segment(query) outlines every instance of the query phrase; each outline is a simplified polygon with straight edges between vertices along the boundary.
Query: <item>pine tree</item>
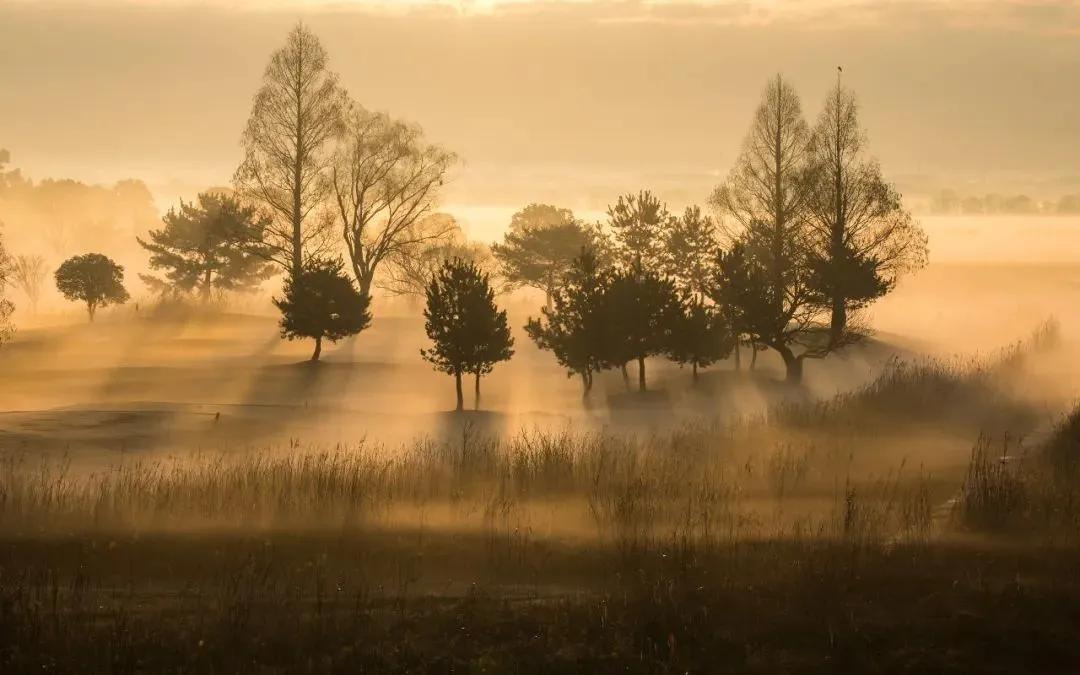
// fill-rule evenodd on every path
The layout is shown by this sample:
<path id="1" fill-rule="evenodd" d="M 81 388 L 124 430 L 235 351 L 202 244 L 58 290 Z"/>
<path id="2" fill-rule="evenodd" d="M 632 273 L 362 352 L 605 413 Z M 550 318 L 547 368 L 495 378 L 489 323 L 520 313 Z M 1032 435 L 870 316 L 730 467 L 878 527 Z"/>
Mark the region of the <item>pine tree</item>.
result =
<path id="1" fill-rule="evenodd" d="M 496 363 L 510 359 L 513 354 L 513 339 L 510 333 L 505 310 L 498 309 L 488 275 L 471 262 L 456 259 L 446 262 L 430 282 L 427 289 L 427 305 L 425 309 L 425 329 L 433 344 L 430 349 L 421 349 L 421 356 L 439 371 L 453 375 L 455 379 L 457 411 L 463 409 L 462 375 L 468 373 L 474 374 L 476 405 L 479 405 L 481 376 L 491 372 Z"/>
<path id="2" fill-rule="evenodd" d="M 634 263 L 629 269 L 615 273 L 607 287 L 603 301 L 605 336 L 605 364 L 609 367 L 620 367 L 626 375 L 625 364 L 637 360 L 639 391 L 646 391 L 645 358 L 665 352 L 670 344 L 670 333 L 680 309 L 674 285 L 670 280 L 646 269 L 640 263 Z"/>
<path id="3" fill-rule="evenodd" d="M 299 277 L 290 276 L 285 282 L 283 298 L 274 298 L 274 303 L 282 313 L 280 325 L 282 337 L 290 340 L 310 338 L 315 339 L 315 348 L 310 360 L 319 361 L 323 339 L 335 342 L 345 337 L 358 334 L 370 325 L 369 296 L 359 292 L 348 275 L 343 270 L 343 262 L 339 259 L 309 258 Z"/>
<path id="4" fill-rule="evenodd" d="M 671 332 L 668 350 L 669 358 L 676 363 L 691 366 L 694 381 L 697 381 L 699 368 L 706 367 L 727 357 L 734 347 L 735 339 L 731 329 L 722 312 L 715 307 L 707 305 L 699 296 L 684 299 L 682 311 L 675 315 Z"/>
<path id="5" fill-rule="evenodd" d="M 637 264 L 643 269 L 659 273 L 663 265 L 663 244 L 674 220 L 664 204 L 649 191 L 642 191 L 635 195 L 620 196 L 615 205 L 608 209 L 609 226 L 613 234 L 614 253 L 620 266 L 625 270 Z"/>
<path id="6" fill-rule="evenodd" d="M 720 249 L 715 225 L 711 218 L 702 214 L 700 207 L 694 206 L 687 208 L 681 218 L 672 220 L 670 229 L 665 233 L 664 246 L 664 264 L 665 272 L 675 283 L 680 293 L 700 299 L 705 296 L 712 282 L 715 262 Z"/>
<path id="7" fill-rule="evenodd" d="M 254 208 L 243 206 L 234 198 L 217 193 L 208 192 L 199 194 L 197 203 L 181 203 L 179 210 L 171 209 L 163 219 L 164 227 L 149 233 L 149 241 L 138 238 L 139 245 L 151 253 L 149 264 L 152 270 L 166 270 L 165 281 L 147 276 L 142 277 L 148 284 L 163 291 L 187 293 L 197 288 L 203 300 L 208 301 L 214 291 L 251 291 L 273 273 L 273 267 L 266 261 L 261 242 L 267 221 L 258 215 Z"/>
<path id="8" fill-rule="evenodd" d="M 568 375 L 580 375 L 583 386 L 583 395 L 587 397 L 592 387 L 594 374 L 604 367 L 605 345 L 605 332 L 603 302 L 610 276 L 600 263 L 596 251 L 586 247 L 572 262 L 564 277 L 562 287 L 553 293 L 553 307 L 543 309 L 541 318 L 528 320 L 526 331 L 540 349 L 553 351 L 558 363 L 568 369 Z"/>

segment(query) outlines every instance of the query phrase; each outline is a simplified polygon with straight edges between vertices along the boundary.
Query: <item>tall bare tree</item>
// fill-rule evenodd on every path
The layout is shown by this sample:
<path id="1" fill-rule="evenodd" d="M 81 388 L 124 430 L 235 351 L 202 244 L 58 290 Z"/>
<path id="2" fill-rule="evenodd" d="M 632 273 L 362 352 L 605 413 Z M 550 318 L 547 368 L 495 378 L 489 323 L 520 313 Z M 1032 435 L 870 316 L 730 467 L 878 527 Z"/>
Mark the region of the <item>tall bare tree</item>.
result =
<path id="1" fill-rule="evenodd" d="M 40 255 L 19 255 L 14 258 L 11 268 L 11 281 L 20 289 L 30 302 L 32 312 L 36 313 L 41 294 L 48 272 L 45 259 Z"/>
<path id="2" fill-rule="evenodd" d="M 369 293 L 377 271 L 381 264 L 393 257 L 406 254 L 424 244 L 447 238 L 453 231 L 452 223 L 442 227 L 417 227 L 418 223 L 432 211 L 447 173 L 456 159 L 454 154 L 426 141 L 419 126 L 390 118 L 387 114 L 368 111 L 353 104 L 346 117 L 344 134 L 331 171 L 334 201 L 351 263 L 361 293 Z"/>
<path id="3" fill-rule="evenodd" d="M 297 24 L 289 34 L 285 45 L 273 54 L 263 76 L 263 84 L 255 95 L 251 112 L 242 140 L 245 156 L 233 179 L 242 198 L 260 206 L 271 219 L 264 242 L 268 257 L 295 276 L 300 274 L 306 256 L 324 252 L 330 244 L 331 220 L 329 211 L 322 210 L 329 187 L 328 172 L 332 156 L 331 141 L 340 131 L 347 97 L 335 74 L 327 70 L 327 53 L 316 36 L 304 24 Z"/>
<path id="4" fill-rule="evenodd" d="M 864 155 L 866 136 L 859 123 L 857 101 L 853 92 L 843 86 L 838 72 L 837 85 L 829 95 L 814 129 L 810 146 L 811 190 L 808 202 L 813 243 L 812 264 L 816 278 L 814 283 L 830 311 L 830 340 L 839 341 L 848 325 L 848 312 L 861 308 L 891 290 L 900 274 L 924 266 L 927 259 L 927 236 L 904 208 L 899 192 L 882 177 L 879 163 Z"/>
<path id="5" fill-rule="evenodd" d="M 810 283 L 809 253 L 810 233 L 808 222 L 812 184 L 807 178 L 810 154 L 810 131 L 804 120 L 798 95 L 778 74 L 768 85 L 754 117 L 741 153 L 726 182 L 715 191 L 711 199 L 713 205 L 732 224 L 728 232 L 732 239 L 741 242 L 759 270 L 757 277 L 763 285 L 758 303 L 761 316 L 756 320 L 751 340 L 778 351 L 784 361 L 789 381 L 800 382 L 805 358 L 821 358 L 842 345 L 842 341 L 821 341 L 820 310 Z"/>

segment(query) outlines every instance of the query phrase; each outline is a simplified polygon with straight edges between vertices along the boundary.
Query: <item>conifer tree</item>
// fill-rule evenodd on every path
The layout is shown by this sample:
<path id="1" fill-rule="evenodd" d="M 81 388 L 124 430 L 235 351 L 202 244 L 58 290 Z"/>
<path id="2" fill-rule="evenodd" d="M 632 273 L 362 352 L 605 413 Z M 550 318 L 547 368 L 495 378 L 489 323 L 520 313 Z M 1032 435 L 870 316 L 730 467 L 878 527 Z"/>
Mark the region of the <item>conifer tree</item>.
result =
<path id="1" fill-rule="evenodd" d="M 582 378 L 583 396 L 587 397 L 592 389 L 594 374 L 605 367 L 605 335 L 604 298 L 609 282 L 609 274 L 600 263 L 596 251 L 586 247 L 572 262 L 564 277 L 562 287 L 553 293 L 553 307 L 542 309 L 542 317 L 537 319 L 530 318 L 526 326 L 526 331 L 539 348 L 552 351 L 560 365 L 566 368 L 569 376 L 577 375 Z"/>
<path id="2" fill-rule="evenodd" d="M 274 303 L 282 313 L 280 325 L 282 337 L 290 340 L 312 338 L 316 342 L 311 361 L 319 361 L 323 339 L 335 342 L 343 338 L 359 333 L 370 325 L 369 296 L 358 291 L 350 278 L 343 270 L 343 262 L 339 259 L 309 258 L 299 277 L 289 276 L 285 283 L 283 297 L 273 299 Z"/>
<path id="3" fill-rule="evenodd" d="M 513 339 L 510 333 L 505 310 L 498 309 L 488 275 L 471 262 L 456 259 L 446 261 L 427 287 L 427 305 L 424 312 L 426 333 L 433 343 L 429 349 L 421 349 L 421 356 L 439 371 L 453 375 L 455 379 L 457 411 L 463 410 L 462 376 L 470 372 L 475 377 L 475 402 L 479 405 L 481 376 L 491 372 L 496 363 L 510 359 L 513 354 Z"/>

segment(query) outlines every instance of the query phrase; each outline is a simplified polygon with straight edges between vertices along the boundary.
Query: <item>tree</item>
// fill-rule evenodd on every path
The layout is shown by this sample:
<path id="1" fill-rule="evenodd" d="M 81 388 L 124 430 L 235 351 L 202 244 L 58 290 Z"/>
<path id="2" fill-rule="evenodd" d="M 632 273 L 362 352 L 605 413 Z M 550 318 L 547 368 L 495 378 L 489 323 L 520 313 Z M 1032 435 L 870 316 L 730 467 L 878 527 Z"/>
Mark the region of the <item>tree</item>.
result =
<path id="1" fill-rule="evenodd" d="M 810 250 L 809 207 L 813 186 L 808 174 L 810 133 L 802 116 L 798 95 L 779 74 L 767 87 L 739 156 L 725 183 L 716 190 L 711 199 L 713 206 L 730 221 L 729 237 L 745 246 L 744 251 L 761 286 L 759 297 L 761 316 L 755 316 L 753 341 L 776 350 L 784 360 L 788 382 L 801 382 L 804 359 L 821 358 L 844 344 L 851 334 L 846 333 L 836 340 L 821 341 L 820 310 L 810 284 L 809 254 Z"/>
<path id="2" fill-rule="evenodd" d="M 687 207 L 681 219 L 672 219 L 664 241 L 664 266 L 666 274 L 675 282 L 677 288 L 682 294 L 699 298 L 706 296 L 713 279 L 714 266 L 720 249 L 715 226 L 711 218 L 703 215 L 699 206 Z"/>
<path id="3" fill-rule="evenodd" d="M 297 278 L 302 273 L 305 255 L 319 256 L 329 245 L 328 234 L 332 221 L 329 212 L 321 212 L 329 186 L 327 173 L 331 160 L 330 142 L 340 131 L 347 97 L 335 74 L 327 70 L 327 54 L 316 36 L 304 24 L 297 24 L 289 34 L 285 45 L 274 53 L 264 73 L 262 85 L 255 95 L 250 116 L 242 138 L 245 156 L 234 176 L 234 182 L 241 198 L 263 209 L 270 219 L 265 231 L 264 250 L 269 258 Z"/>
<path id="4" fill-rule="evenodd" d="M 41 294 L 47 274 L 46 260 L 40 255 L 17 255 L 14 260 L 12 267 L 11 277 L 15 285 L 20 289 L 30 302 L 32 311 L 36 313 Z"/>
<path id="5" fill-rule="evenodd" d="M 370 325 L 369 296 L 358 292 L 349 276 L 343 270 L 343 263 L 340 259 L 310 258 L 299 277 L 289 277 L 285 282 L 282 298 L 275 298 L 273 302 L 283 314 L 280 323 L 282 337 L 289 340 L 311 338 L 315 339 L 315 347 L 310 361 L 319 361 L 323 339 L 335 342 L 345 337 L 358 334 Z"/>
<path id="6" fill-rule="evenodd" d="M 619 197 L 615 205 L 608 208 L 609 225 L 613 234 L 614 253 L 619 263 L 625 270 L 638 263 L 643 267 L 657 272 L 662 264 L 662 248 L 668 230 L 672 227 L 674 219 L 660 200 L 647 190 L 639 192 L 636 196 L 631 194 Z"/>
<path id="7" fill-rule="evenodd" d="M 739 341 L 744 337 L 752 347 L 753 364 L 756 360 L 758 340 L 769 332 L 774 304 L 771 299 L 767 273 L 760 261 L 752 255 L 745 241 L 736 241 L 728 251 L 720 251 L 716 259 L 713 282 L 706 293 L 715 304 L 732 334 L 736 370 L 741 368 Z"/>
<path id="8" fill-rule="evenodd" d="M 580 375 L 583 386 L 583 395 L 587 398 L 592 388 L 594 374 L 606 366 L 604 297 L 609 285 L 609 272 L 601 265 L 597 252 L 585 247 L 571 263 L 564 275 L 562 285 L 553 291 L 552 307 L 543 309 L 541 318 L 527 320 L 526 331 L 540 349 L 552 351 L 560 365 L 566 368 L 569 376 Z"/>
<path id="9" fill-rule="evenodd" d="M 16 266 L 0 238 L 0 344 L 7 342 L 14 336 L 15 328 L 11 320 L 15 307 L 11 301 L 3 297 L 9 279 L 17 273 Z M 1 171 L 6 160 L 6 151 L 0 149 L 0 169 Z M 0 180 L 4 174 L 0 171 Z"/>
<path id="10" fill-rule="evenodd" d="M 251 291 L 272 274 L 273 269 L 258 252 L 252 250 L 249 243 L 261 241 L 268 221 L 252 207 L 243 206 L 233 197 L 207 192 L 199 195 L 197 204 L 181 202 L 179 210 L 171 209 L 163 219 L 164 228 L 149 232 L 149 241 L 138 238 L 139 245 L 151 253 L 149 264 L 153 270 L 166 270 L 167 287 L 186 293 L 198 288 L 203 301 L 209 301 L 213 291 Z"/>
<path id="11" fill-rule="evenodd" d="M 693 380 L 697 382 L 699 368 L 707 367 L 727 357 L 734 347 L 735 338 L 725 316 L 718 308 L 706 305 L 702 297 L 698 296 L 684 298 L 680 312 L 674 312 L 668 348 L 668 355 L 671 360 L 681 365 L 691 365 Z"/>
<path id="12" fill-rule="evenodd" d="M 813 285 L 831 314 L 829 339 L 837 344 L 843 340 L 850 312 L 863 307 L 890 291 L 901 273 L 922 267 L 927 259 L 927 237 L 903 207 L 900 193 L 883 179 L 878 162 L 864 156 L 865 134 L 859 125 L 857 101 L 853 93 L 842 86 L 838 76 L 836 87 L 827 99 L 812 135 L 809 161 L 811 166 L 808 222 L 812 238 L 811 265 L 813 269 Z"/>
<path id="13" fill-rule="evenodd" d="M 553 293 L 561 284 L 574 259 L 586 247 L 593 247 L 597 236 L 594 231 L 575 218 L 570 210 L 544 204 L 530 204 L 513 216 L 508 230 L 504 236 L 503 244 L 492 245 L 492 253 L 500 263 L 502 274 L 511 285 L 533 287 L 545 293 L 545 306 L 552 310 Z"/>
<path id="14" fill-rule="evenodd" d="M 674 285 L 670 280 L 644 268 L 640 263 L 635 262 L 629 269 L 616 271 L 607 287 L 603 301 L 603 322 L 606 332 L 604 343 L 606 352 L 605 361 L 608 366 L 623 368 L 625 378 L 625 364 L 635 359 L 638 363 L 638 391 L 646 391 L 645 358 L 665 352 L 670 344 L 670 334 L 676 316 L 680 309 Z"/>
<path id="15" fill-rule="evenodd" d="M 100 253 L 88 253 L 72 257 L 63 262 L 54 274 L 57 288 L 68 300 L 86 302 L 90 322 L 94 320 L 97 309 L 114 304 L 122 304 L 131 298 L 123 285 L 123 267 Z"/>
<path id="16" fill-rule="evenodd" d="M 434 207 L 447 173 L 456 159 L 454 154 L 426 141 L 419 126 L 392 119 L 384 113 L 372 113 L 354 104 L 346 116 L 345 131 L 332 168 L 332 189 L 336 208 L 353 271 L 362 293 L 369 292 L 378 268 L 385 261 L 414 253 L 425 245 L 448 237 L 452 229 L 422 228 L 416 226 Z"/>
<path id="17" fill-rule="evenodd" d="M 408 295 L 425 296 L 429 281 L 447 261 L 457 258 L 470 262 L 486 273 L 492 274 L 496 266 L 489 249 L 482 243 L 468 240 L 453 216 L 443 213 L 432 213 L 419 221 L 413 226 L 421 232 L 407 235 L 416 243 L 397 249 L 387 260 L 387 264 L 382 274 L 374 280 L 376 286 L 394 295 Z M 438 232 L 441 236 L 429 236 L 429 232 Z"/>
<path id="18" fill-rule="evenodd" d="M 513 339 L 510 334 L 505 310 L 499 310 L 494 301 L 494 292 L 489 283 L 489 277 L 472 263 L 457 259 L 446 262 L 429 283 L 427 290 L 427 305 L 424 312 L 426 333 L 433 343 L 431 349 L 421 349 L 421 356 L 439 371 L 455 376 L 457 411 L 463 410 L 462 375 L 471 372 L 475 377 L 475 401 L 479 404 L 481 375 L 490 373 L 496 363 L 510 359 L 513 354 Z"/>

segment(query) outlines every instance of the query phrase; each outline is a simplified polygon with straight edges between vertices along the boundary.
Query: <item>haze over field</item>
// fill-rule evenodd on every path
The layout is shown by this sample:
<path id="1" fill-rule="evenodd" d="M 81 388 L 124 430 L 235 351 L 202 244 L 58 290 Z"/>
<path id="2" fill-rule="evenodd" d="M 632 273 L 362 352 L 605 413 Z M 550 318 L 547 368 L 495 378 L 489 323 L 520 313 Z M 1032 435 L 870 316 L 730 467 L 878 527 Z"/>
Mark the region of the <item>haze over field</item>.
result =
<path id="1" fill-rule="evenodd" d="M 1080 641 L 1080 234 L 1080 0 L 402 0 L 0 0 L 0 673 L 160 672 L 595 673 L 1078 672 Z"/>

